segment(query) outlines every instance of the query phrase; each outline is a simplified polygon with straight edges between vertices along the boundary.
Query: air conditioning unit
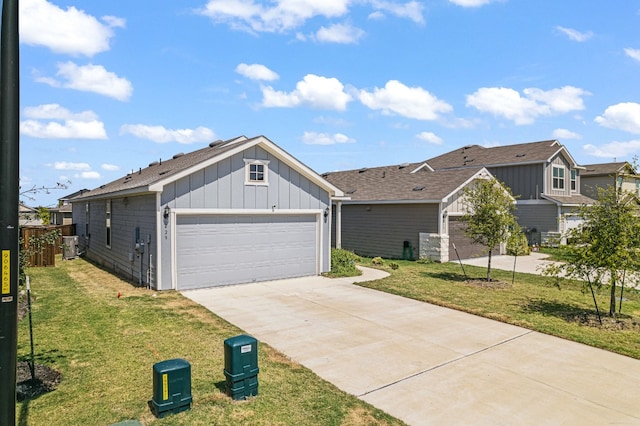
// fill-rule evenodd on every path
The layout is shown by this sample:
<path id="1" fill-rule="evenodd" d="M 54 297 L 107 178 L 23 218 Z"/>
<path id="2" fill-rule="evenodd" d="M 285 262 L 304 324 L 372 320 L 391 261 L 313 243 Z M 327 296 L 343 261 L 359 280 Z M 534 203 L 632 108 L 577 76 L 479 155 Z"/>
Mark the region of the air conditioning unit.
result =
<path id="1" fill-rule="evenodd" d="M 78 257 L 78 236 L 63 236 L 63 259 L 65 260 L 74 259 Z"/>

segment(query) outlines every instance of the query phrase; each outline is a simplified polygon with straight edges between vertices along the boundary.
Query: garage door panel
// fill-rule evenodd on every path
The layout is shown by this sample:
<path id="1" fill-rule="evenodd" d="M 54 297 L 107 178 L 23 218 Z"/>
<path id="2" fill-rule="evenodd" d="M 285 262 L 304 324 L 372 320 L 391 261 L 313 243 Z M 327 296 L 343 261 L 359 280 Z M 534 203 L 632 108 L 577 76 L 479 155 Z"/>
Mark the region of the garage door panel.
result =
<path id="1" fill-rule="evenodd" d="M 456 248 L 458 256 L 462 259 L 487 256 L 488 252 L 487 247 L 480 244 L 473 244 L 471 239 L 465 235 L 466 223 L 455 217 L 449 217 L 449 260 L 456 260 L 456 250 L 454 250 L 453 245 L 454 243 Z M 499 254 L 499 250 L 495 249 L 491 254 L 495 255 Z"/>
<path id="2" fill-rule="evenodd" d="M 177 267 L 177 288 L 182 289 L 207 287 L 317 274 L 318 256 L 317 215 L 201 215 L 199 216 L 178 216 L 177 221 L 176 263 Z"/>

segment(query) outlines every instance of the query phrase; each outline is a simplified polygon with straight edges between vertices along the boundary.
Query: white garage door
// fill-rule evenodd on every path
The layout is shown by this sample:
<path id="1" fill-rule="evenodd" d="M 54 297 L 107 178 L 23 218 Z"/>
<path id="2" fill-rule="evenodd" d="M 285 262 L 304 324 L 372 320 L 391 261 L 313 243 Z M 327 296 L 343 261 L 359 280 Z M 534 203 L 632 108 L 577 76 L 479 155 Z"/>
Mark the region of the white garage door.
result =
<path id="1" fill-rule="evenodd" d="M 176 259 L 177 263 L 177 288 L 181 290 L 312 275 L 316 275 L 319 255 L 318 244 L 317 215 L 177 215 Z"/>

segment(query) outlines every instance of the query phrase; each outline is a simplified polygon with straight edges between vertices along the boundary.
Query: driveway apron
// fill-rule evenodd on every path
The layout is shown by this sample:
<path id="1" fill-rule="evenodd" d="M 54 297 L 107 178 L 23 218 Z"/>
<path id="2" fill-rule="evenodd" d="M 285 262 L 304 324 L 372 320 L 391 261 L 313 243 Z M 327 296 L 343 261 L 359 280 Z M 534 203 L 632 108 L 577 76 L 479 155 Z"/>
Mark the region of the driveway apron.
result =
<path id="1" fill-rule="evenodd" d="M 509 425 L 640 424 L 640 361 L 627 357 L 484 318 L 354 285 L 354 278 L 328 279 L 321 276 L 292 279 L 188 291 L 184 295 L 310 369 L 339 388 L 364 400 L 411 425 L 471 424 L 478 425 Z M 365 274 L 357 280 L 383 278 L 384 272 L 364 268 Z"/>

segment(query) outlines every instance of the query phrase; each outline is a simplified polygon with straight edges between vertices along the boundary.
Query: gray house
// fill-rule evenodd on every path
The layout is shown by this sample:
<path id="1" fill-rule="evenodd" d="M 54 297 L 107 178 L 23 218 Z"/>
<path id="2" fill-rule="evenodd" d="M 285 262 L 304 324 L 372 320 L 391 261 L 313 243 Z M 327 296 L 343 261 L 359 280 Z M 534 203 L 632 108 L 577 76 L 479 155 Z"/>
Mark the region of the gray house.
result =
<path id="1" fill-rule="evenodd" d="M 614 187 L 624 191 L 633 193 L 640 197 L 640 176 L 629 162 L 614 162 L 608 163 L 584 165 L 585 169 L 582 174 L 581 184 L 580 185 L 582 193 L 596 199 L 597 197 L 598 188 Z"/>
<path id="2" fill-rule="evenodd" d="M 341 189 L 349 199 L 335 199 L 334 239 L 337 245 L 361 255 L 411 259 L 426 258 L 442 262 L 456 259 L 456 248 L 460 257 L 486 256 L 485 247 L 473 244 L 464 234 L 464 225 L 459 219 L 465 212 L 462 200 L 462 190 L 478 179 L 486 179 L 492 175 L 483 167 L 471 167 L 453 170 L 434 170 L 418 163 L 327 173 L 322 175 L 330 182 Z"/>
<path id="3" fill-rule="evenodd" d="M 427 160 L 422 164 L 435 170 L 464 170 L 465 168 L 483 166 L 500 181 L 510 188 L 517 201 L 517 209 L 515 213 L 518 217 L 518 221 L 528 234 L 530 244 L 540 244 L 543 233 L 563 233 L 569 229 L 579 225 L 580 221 L 574 213 L 578 206 L 593 204 L 594 199 L 580 193 L 581 183 L 581 176 L 585 168 L 577 164 L 566 148 L 556 140 L 545 141 L 486 148 L 476 145 L 466 146 Z"/>
<path id="4" fill-rule="evenodd" d="M 79 251 L 89 259 L 121 275 L 158 290 L 176 289 L 181 290 L 319 274 L 330 270 L 331 199 L 345 194 L 262 135 L 251 139 L 243 136 L 232 140 L 211 142 L 208 147 L 186 154 L 177 154 L 172 159 L 156 161 L 121 178 L 72 199 L 73 217 L 79 237 Z"/>

